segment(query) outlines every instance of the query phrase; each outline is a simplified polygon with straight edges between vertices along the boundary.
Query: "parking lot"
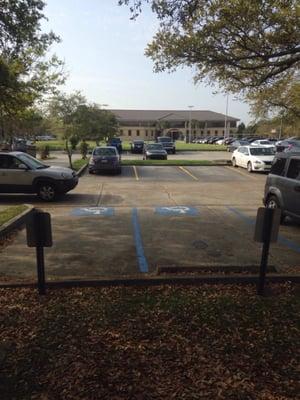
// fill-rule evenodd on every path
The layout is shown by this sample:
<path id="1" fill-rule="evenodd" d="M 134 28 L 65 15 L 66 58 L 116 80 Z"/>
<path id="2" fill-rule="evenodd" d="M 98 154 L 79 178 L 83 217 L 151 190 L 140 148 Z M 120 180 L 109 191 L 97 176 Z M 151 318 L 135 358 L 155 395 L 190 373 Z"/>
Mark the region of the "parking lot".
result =
<path id="1" fill-rule="evenodd" d="M 261 251 L 261 246 L 253 241 L 254 224 L 257 208 L 261 207 L 266 174 L 250 174 L 244 169 L 218 166 L 198 167 L 168 167 L 125 166 L 121 175 L 90 175 L 86 173 L 81 178 L 77 188 L 59 201 L 49 204 L 40 202 L 35 196 L 25 195 L 0 195 L 0 206 L 11 204 L 29 203 L 51 213 L 52 217 L 54 246 L 46 250 L 46 266 L 48 279 L 113 277 L 118 276 L 134 276 L 144 274 L 155 274 L 158 266 L 172 265 L 185 266 L 208 264 L 216 265 L 220 264 L 239 265 L 259 264 Z M 1 275 L 22 279 L 30 278 L 35 275 L 35 265 L 34 250 L 26 247 L 25 233 L 23 230 L 17 237 L 13 246 L 6 247 L 1 254 Z M 299 266 L 300 242 L 300 225 L 290 222 L 280 228 L 280 237 L 278 243 L 272 245 L 270 263 L 283 270 Z"/>

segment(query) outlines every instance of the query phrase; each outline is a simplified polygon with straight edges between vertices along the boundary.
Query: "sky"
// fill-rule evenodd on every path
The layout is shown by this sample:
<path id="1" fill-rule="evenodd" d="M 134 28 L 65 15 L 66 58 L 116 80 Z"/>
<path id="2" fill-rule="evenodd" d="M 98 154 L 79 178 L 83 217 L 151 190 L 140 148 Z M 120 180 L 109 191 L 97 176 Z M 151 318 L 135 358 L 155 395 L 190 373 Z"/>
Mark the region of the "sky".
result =
<path id="1" fill-rule="evenodd" d="M 52 46 L 51 52 L 57 54 L 65 63 L 65 69 L 68 74 L 68 78 L 62 90 L 68 93 L 79 90 L 87 98 L 88 102 L 108 105 L 103 107 L 114 109 L 158 109 L 187 110 L 190 105 L 199 110 L 209 110 L 226 114 L 226 96 L 222 94 L 215 94 L 215 89 L 203 84 L 194 85 L 192 69 L 184 68 L 172 73 L 153 73 L 153 61 L 144 55 L 146 45 L 150 42 L 158 27 L 158 22 L 155 16 L 148 7 L 144 7 L 143 12 L 136 21 L 130 20 L 130 12 L 127 6 L 118 6 L 118 0 L 48 0 L 44 11 L 48 21 L 43 22 L 42 27 L 44 31 L 52 30 L 61 37 L 61 43 Z M 229 96 L 228 103 L 228 115 L 238 118 L 246 124 L 251 121 L 251 117 L 248 113 L 249 107 L 244 103 Z"/>

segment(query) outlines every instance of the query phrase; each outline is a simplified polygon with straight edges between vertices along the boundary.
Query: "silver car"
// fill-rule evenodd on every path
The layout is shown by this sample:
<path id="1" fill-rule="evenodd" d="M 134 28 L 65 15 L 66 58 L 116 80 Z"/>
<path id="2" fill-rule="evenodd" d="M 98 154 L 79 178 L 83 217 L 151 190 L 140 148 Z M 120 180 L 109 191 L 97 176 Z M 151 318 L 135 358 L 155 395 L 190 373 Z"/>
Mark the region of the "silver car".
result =
<path id="1" fill-rule="evenodd" d="M 263 201 L 266 207 L 273 208 L 280 208 L 282 212 L 282 222 L 286 216 L 288 216 L 300 220 L 300 153 L 277 153 L 266 181 L 265 188 L 265 192 Z"/>
<path id="2" fill-rule="evenodd" d="M 0 152 L 0 193 L 37 193 L 40 198 L 44 201 L 53 201 L 60 194 L 64 194 L 76 187 L 78 183 L 78 178 L 75 172 L 68 168 L 53 166 L 48 166 L 28 154 L 20 152 L 9 152 L 11 153 Z"/>

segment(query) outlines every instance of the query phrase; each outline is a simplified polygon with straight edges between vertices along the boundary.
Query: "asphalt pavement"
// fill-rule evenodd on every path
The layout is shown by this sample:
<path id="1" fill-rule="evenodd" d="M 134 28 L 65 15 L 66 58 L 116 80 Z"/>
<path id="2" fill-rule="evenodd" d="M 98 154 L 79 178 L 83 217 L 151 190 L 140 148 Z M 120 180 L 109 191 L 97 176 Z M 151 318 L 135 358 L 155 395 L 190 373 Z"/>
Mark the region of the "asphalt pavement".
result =
<path id="1" fill-rule="evenodd" d="M 257 208 L 262 206 L 262 199 L 266 175 L 257 173 L 250 174 L 244 169 L 229 167 L 164 167 L 128 166 L 123 168 L 122 175 L 103 174 L 99 175 L 86 174 L 80 178 L 79 186 L 67 195 L 54 203 L 41 203 L 36 196 L 22 195 L 0 195 L 0 206 L 24 203 L 29 203 L 50 212 L 52 217 L 54 247 L 46 250 L 46 270 L 48 279 L 86 278 L 126 276 L 155 275 L 158 266 L 171 265 L 189 266 L 203 264 L 231 264 L 246 265 L 259 263 L 261 254 L 261 245 L 252 241 Z M 27 249 L 25 231 L 18 234 L 13 244 L 4 249 L 1 254 L 0 275 L 22 280 L 35 277 L 35 254 L 33 249 Z M 299 267 L 300 243 L 300 227 L 296 224 L 290 223 L 280 228 L 280 241 L 271 246 L 270 261 L 282 270 Z"/>

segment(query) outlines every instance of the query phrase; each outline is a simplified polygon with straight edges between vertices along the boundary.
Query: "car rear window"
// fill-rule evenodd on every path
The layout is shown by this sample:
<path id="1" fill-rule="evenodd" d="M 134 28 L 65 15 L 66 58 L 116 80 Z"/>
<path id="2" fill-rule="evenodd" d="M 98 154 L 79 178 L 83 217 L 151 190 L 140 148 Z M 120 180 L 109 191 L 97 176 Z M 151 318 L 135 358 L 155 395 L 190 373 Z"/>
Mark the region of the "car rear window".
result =
<path id="1" fill-rule="evenodd" d="M 276 175 L 282 175 L 285 167 L 286 161 L 286 159 L 284 158 L 275 158 L 275 159 L 271 168 L 270 173 Z"/>
<path id="2" fill-rule="evenodd" d="M 113 148 L 96 148 L 93 154 L 97 156 L 112 156 L 116 155 L 116 150 Z"/>
<path id="3" fill-rule="evenodd" d="M 300 159 L 291 159 L 290 162 L 287 174 L 287 177 L 293 179 L 300 180 Z"/>

